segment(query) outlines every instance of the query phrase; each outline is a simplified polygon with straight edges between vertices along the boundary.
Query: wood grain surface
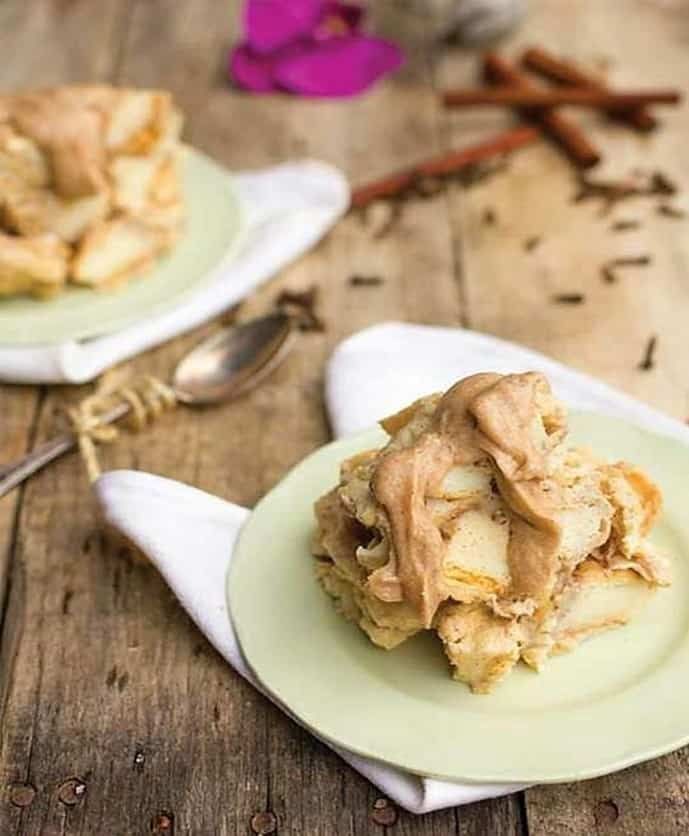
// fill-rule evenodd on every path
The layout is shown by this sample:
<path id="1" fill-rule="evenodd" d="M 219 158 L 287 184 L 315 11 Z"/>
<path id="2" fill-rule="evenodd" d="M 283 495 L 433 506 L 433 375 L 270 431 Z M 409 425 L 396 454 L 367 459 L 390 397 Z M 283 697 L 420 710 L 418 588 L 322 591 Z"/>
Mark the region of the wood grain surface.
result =
<path id="1" fill-rule="evenodd" d="M 514 836 L 518 834 L 668 836 L 689 832 L 689 771 L 686 750 L 612 776 L 574 785 L 539 787 L 520 794 L 420 817 L 398 811 L 373 787 L 235 676 L 194 628 L 156 572 L 102 535 L 79 460 L 65 458 L 0 503 L 0 593 L 4 607 L 0 640 L 0 834 L 293 834 L 297 836 Z M 181 410 L 162 419 L 156 431 L 130 438 L 101 452 L 104 467 L 131 467 L 165 475 L 250 506 L 290 467 L 330 437 L 322 399 L 323 363 L 340 338 L 372 323 L 392 319 L 471 327 L 520 342 L 604 379 L 682 420 L 689 414 L 686 312 L 689 308 L 689 221 L 658 215 L 657 200 L 629 200 L 602 218 L 598 203 L 573 203 L 573 172 L 553 148 L 545 144 L 515 154 L 505 171 L 467 190 L 452 184 L 430 199 L 407 202 L 397 219 L 380 206 L 347 218 L 315 249 L 243 304 L 240 319 L 267 310 L 281 289 L 317 286 L 325 332 L 305 334 L 293 356 L 259 389 L 234 404 L 196 412 Z M 449 113 L 439 106 L 439 90 L 476 82 L 476 54 L 433 44 L 428 17 L 409 13 L 402 3 L 375 4 L 376 26 L 406 43 L 409 61 L 398 77 L 347 103 L 243 96 L 225 80 L 226 51 L 237 35 L 237 3 L 198 0 L 5 0 L 0 5 L 1 89 L 94 79 L 171 88 L 188 115 L 187 139 L 232 168 L 256 167 L 299 156 L 316 156 L 341 166 L 355 184 L 491 133 L 509 120 L 498 112 Z M 689 81 L 689 19 L 680 3 L 533 0 L 526 25 L 503 46 L 509 56 L 532 43 L 545 44 L 624 85 L 688 87 Z M 663 109 L 661 130 L 645 138 L 588 113 L 573 115 L 606 154 L 601 174 L 621 177 L 634 168 L 661 169 L 686 187 L 689 168 L 689 111 Z M 51 435 L 60 424 L 60 407 L 83 396 L 85 388 L 0 387 L 0 461 L 6 461 Z M 163 375 L 211 325 L 133 360 L 132 367 Z M 613 257 L 651 254 L 650 267 L 623 270 L 614 286 L 601 281 L 600 266 Z M 648 372 L 637 368 L 650 335 L 658 336 L 657 365 Z M 377 287 L 352 287 L 347 280 L 354 274 L 381 276 Z M 582 305 L 557 304 L 555 294 L 583 293 Z M 633 231 L 613 232 L 613 222 L 632 218 L 641 222 Z M 689 208 L 682 194 L 673 203 Z"/>

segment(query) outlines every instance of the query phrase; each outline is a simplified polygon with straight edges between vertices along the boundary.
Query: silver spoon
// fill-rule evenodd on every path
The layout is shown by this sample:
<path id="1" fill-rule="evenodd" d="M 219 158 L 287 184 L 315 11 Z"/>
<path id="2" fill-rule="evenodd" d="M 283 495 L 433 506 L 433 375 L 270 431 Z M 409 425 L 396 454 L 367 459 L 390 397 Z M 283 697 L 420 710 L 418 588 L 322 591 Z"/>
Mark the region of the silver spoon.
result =
<path id="1" fill-rule="evenodd" d="M 231 399 L 252 389 L 281 363 L 293 345 L 295 333 L 290 317 L 282 313 L 274 313 L 237 326 L 225 328 L 203 341 L 180 361 L 175 370 L 171 384 L 177 400 L 187 405 L 212 404 Z M 43 444 L 16 462 L 0 468 L 0 498 L 30 476 L 77 445 L 75 434 L 66 433 Z M 103 424 L 111 424 L 130 412 L 130 405 L 122 402 L 103 415 Z"/>

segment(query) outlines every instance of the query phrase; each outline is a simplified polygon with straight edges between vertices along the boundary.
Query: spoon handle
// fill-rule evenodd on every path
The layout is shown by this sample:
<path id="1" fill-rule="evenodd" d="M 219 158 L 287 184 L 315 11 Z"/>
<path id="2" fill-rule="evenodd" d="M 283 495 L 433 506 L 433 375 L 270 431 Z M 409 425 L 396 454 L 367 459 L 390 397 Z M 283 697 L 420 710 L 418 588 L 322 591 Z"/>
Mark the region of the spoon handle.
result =
<path id="1" fill-rule="evenodd" d="M 0 498 L 16 487 L 29 477 L 43 468 L 48 464 L 77 446 L 77 437 L 73 434 L 67 433 L 49 440 L 15 462 L 0 468 Z M 109 424 L 118 420 L 130 411 L 131 406 L 127 403 L 123 403 L 116 406 L 102 416 L 102 424 Z"/>

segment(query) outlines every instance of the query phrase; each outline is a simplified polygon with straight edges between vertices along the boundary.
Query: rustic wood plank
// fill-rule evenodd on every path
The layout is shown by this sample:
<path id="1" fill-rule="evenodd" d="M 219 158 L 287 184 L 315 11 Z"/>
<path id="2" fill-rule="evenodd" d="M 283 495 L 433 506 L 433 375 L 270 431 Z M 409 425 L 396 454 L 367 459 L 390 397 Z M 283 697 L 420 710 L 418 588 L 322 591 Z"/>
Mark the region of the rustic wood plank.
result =
<path id="1" fill-rule="evenodd" d="M 156 815 L 167 816 L 178 832 L 247 833 L 254 813 L 274 812 L 281 832 L 328 834 L 383 832 L 374 815 L 377 791 L 233 675 L 201 639 L 154 571 L 100 540 L 81 466 L 75 458 L 64 460 L 31 482 L 21 520 L 20 563 L 25 573 L 25 608 L 15 616 L 23 629 L 9 693 L 2 767 L 6 782 L 29 780 L 39 791 L 20 819 L 26 833 L 61 828 L 66 832 L 145 832 Z M 294 463 L 328 437 L 321 395 L 323 363 L 334 343 L 349 332 L 388 317 L 448 323 L 460 320 L 449 227 L 443 197 L 409 209 L 387 239 L 374 238 L 382 219 L 350 217 L 320 246 L 247 304 L 242 316 L 268 308 L 280 288 L 319 285 L 326 334 L 305 334 L 292 358 L 262 388 L 233 405 L 196 413 L 182 411 L 164 419 L 159 431 L 134 438 L 102 454 L 105 466 L 134 467 L 170 475 L 247 505 L 255 501 Z M 299 154 L 325 157 L 345 167 L 355 179 L 363 179 L 381 166 L 406 164 L 438 145 L 434 104 L 424 55 L 416 55 L 400 80 L 350 104 L 249 98 L 230 90 L 221 73 L 232 32 L 227 9 L 211 0 L 178 5 L 160 0 L 135 4 L 119 81 L 170 86 L 188 112 L 190 139 L 225 163 L 240 167 L 270 163 Z M 131 366 L 165 375 L 199 333 L 138 358 Z M 453 810 L 420 819 L 402 816 L 400 827 L 413 834 L 447 833 L 457 828 Z M 75 391 L 57 390 L 49 395 L 38 433 L 40 440 L 55 430 L 55 407 L 80 395 Z M 386 280 L 379 288 L 351 288 L 347 278 L 354 272 L 378 273 Z M 87 786 L 72 807 L 59 800 L 72 775 Z M 467 809 L 462 832 L 481 832 Z M 11 821 L 8 809 L 0 808 L 0 820 Z"/>
<path id="2" fill-rule="evenodd" d="M 546 786 L 527 792 L 527 807 L 530 832 L 542 836 L 588 833 L 605 836 L 678 836 L 687 832 L 687 814 L 689 751 L 685 748 L 673 754 L 621 772 L 591 781 L 563 786 Z"/>
<path id="3" fill-rule="evenodd" d="M 0 386 L 0 412 L 2 418 L 0 425 L 0 461 L 11 461 L 25 453 L 30 445 L 39 402 L 39 396 L 36 390 L 28 387 L 20 387 Z M 0 502 L 0 623 L 6 594 L 6 588 L 8 569 L 12 557 L 14 542 L 16 517 L 21 493 L 17 491 Z"/>
<path id="4" fill-rule="evenodd" d="M 100 4 L 98 16 L 94 16 L 92 5 L 85 2 L 60 2 L 56 0 L 34 0 L 31 4 L 18 0 L 10 0 L 0 5 L 0 52 L 12 59 L 4 62 L 0 71 L 0 89 L 11 89 L 82 80 L 105 80 L 111 75 L 118 58 L 118 37 L 126 17 L 127 3 L 120 0 L 108 0 Z M 25 452 L 31 439 L 32 423 L 38 404 L 39 391 L 34 387 L 2 386 L 0 390 L 0 409 L 2 416 L 0 427 L 0 461 L 9 461 Z M 0 603 L 4 600 L 6 569 L 12 550 L 13 524 L 21 492 L 16 492 L 0 504 Z"/>
<path id="5" fill-rule="evenodd" d="M 59 2 L 55 0 L 34 0 L 31 4 L 18 0 L 9 0 L 0 5 L 0 52 L 12 59 L 4 61 L 0 70 L 0 90 L 52 84 L 57 81 L 101 80 L 109 76 L 117 59 L 117 51 L 104 48 L 109 42 L 116 46 L 126 7 L 122 0 L 108 0 L 100 4 L 98 16 L 93 17 L 93 7 L 85 2 Z M 33 422 L 38 406 L 39 390 L 30 387 L 2 386 L 0 390 L 0 461 L 9 461 L 24 453 L 31 441 Z M 14 522 L 21 493 L 17 492 L 0 503 L 0 613 L 4 602 L 7 569 L 12 553 Z"/>
<path id="6" fill-rule="evenodd" d="M 6 0 L 0 7 L 0 51 L 8 58 L 0 68 L 0 88 L 7 90 L 82 80 L 105 80 L 112 74 L 118 58 L 118 48 L 127 14 L 127 0 L 105 0 L 99 4 L 98 15 L 93 15 L 93 4 L 85 1 L 33 0 L 31 4 L 18 0 Z M 13 675 L 17 652 L 22 652 L 21 638 L 27 612 L 25 605 L 27 590 L 22 554 L 23 542 L 20 528 L 15 524 L 23 493 L 19 490 L 0 501 L 0 610 L 7 606 L 0 619 L 2 625 L 0 651 L 0 716 L 4 724 L 9 713 L 20 723 L 15 729 L 17 741 L 27 734 L 26 747 L 31 749 L 29 721 L 32 716 L 32 695 L 28 695 L 21 713 L 5 712 L 7 700 L 16 700 Z M 9 461 L 24 453 L 33 442 L 42 401 L 38 387 L 0 386 L 0 460 Z M 33 791 L 25 762 L 22 769 L 9 768 L 3 753 L 0 759 L 0 785 L 2 789 L 0 807 L 0 829 L 3 833 L 32 831 L 24 828 L 21 805 L 31 800 Z M 40 552 L 35 557 L 40 562 Z"/>
<path id="7" fill-rule="evenodd" d="M 515 154 L 507 172 L 463 194 L 454 192 L 453 213 L 466 305 L 471 327 L 523 343 L 597 376 L 683 420 L 687 416 L 689 367 L 684 320 L 689 301 L 687 219 L 668 219 L 657 214 L 657 201 L 634 200 L 621 205 L 603 219 L 596 205 L 570 203 L 576 188 L 569 167 L 554 150 L 545 145 Z M 531 6 L 526 25 L 505 45 L 505 54 L 516 55 L 527 45 L 543 44 L 593 69 L 609 68 L 610 83 L 672 83 L 685 90 L 689 81 L 689 57 L 685 48 L 689 23 L 679 8 L 640 2 L 625 5 L 590 2 L 563 4 L 552 0 Z M 526 794 L 529 832 L 540 836 L 588 833 L 639 836 L 686 833 L 689 828 L 687 805 L 687 749 L 673 755 L 611 776 L 579 784 L 536 788 Z M 689 124 L 687 108 L 662 113 L 663 129 L 648 137 L 639 137 L 626 129 L 592 116 L 574 115 L 602 148 L 606 159 L 595 176 L 623 177 L 636 167 L 662 170 L 679 183 L 684 193 L 675 201 L 686 207 L 688 153 L 684 140 Z M 446 115 L 447 134 L 456 141 L 505 124 L 505 115 L 469 113 Z M 436 79 L 438 87 L 469 83 L 476 75 L 476 57 L 450 51 L 439 63 Z M 647 269 L 620 271 L 620 280 L 612 286 L 601 281 L 600 267 L 609 257 L 650 253 L 654 263 Z M 648 338 L 658 334 L 657 367 L 647 372 L 637 368 Z M 562 292 L 582 292 L 586 297 L 583 305 L 554 305 L 551 296 Z M 640 229 L 615 234 L 610 224 L 624 218 L 640 219 Z M 494 211 L 496 223 L 485 224 L 485 209 Z M 541 240 L 530 250 L 525 243 L 536 236 Z"/>
<path id="8" fill-rule="evenodd" d="M 99 0 L 96 15 L 94 4 L 77 0 L 5 0 L 0 6 L 0 42 L 5 59 L 0 70 L 0 88 L 9 90 L 78 82 L 103 81 L 110 79 L 118 59 L 123 30 L 130 4 L 128 0 Z"/>

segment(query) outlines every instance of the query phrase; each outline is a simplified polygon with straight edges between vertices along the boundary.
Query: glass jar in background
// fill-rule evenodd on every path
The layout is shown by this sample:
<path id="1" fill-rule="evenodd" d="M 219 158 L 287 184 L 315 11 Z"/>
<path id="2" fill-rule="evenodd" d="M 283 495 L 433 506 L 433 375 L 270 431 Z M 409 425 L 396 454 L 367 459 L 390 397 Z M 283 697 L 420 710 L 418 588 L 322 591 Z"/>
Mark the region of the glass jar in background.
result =
<path id="1" fill-rule="evenodd" d="M 526 11 L 526 0 L 397 0 L 397 5 L 414 14 L 426 17 L 435 37 L 451 39 L 466 45 L 479 45 L 495 40 L 513 30 L 522 20 Z"/>

